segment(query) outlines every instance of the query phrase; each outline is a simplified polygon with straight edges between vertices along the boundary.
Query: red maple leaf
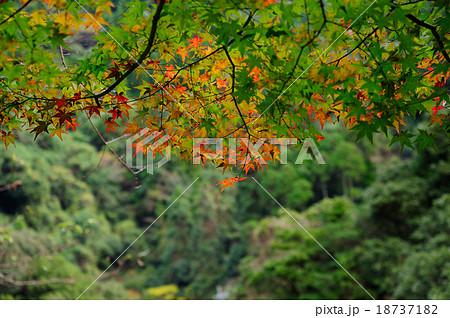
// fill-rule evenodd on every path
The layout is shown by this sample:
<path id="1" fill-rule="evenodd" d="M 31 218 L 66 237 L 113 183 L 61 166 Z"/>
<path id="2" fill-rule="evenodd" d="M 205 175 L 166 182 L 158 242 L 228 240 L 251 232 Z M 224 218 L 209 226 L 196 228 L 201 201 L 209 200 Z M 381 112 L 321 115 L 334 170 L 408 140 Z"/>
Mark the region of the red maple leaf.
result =
<path id="1" fill-rule="evenodd" d="M 117 103 L 124 103 L 126 104 L 128 100 L 128 98 L 123 95 L 123 93 L 122 91 L 119 95 L 113 96 L 117 99 Z"/>
<path id="2" fill-rule="evenodd" d="M 121 73 L 116 63 L 117 62 L 114 62 L 114 66 L 109 68 L 108 71 L 110 72 L 108 76 L 104 79 L 115 78 L 115 80 L 118 80 L 122 74 Z"/>
<path id="3" fill-rule="evenodd" d="M 63 96 L 61 99 L 55 98 L 56 104 L 58 108 L 60 108 L 64 106 L 65 105 L 66 105 L 65 97 Z"/>
<path id="4" fill-rule="evenodd" d="M 366 96 L 365 95 L 362 91 L 358 91 L 357 95 L 357 99 L 360 100 L 364 100 Z"/>
<path id="5" fill-rule="evenodd" d="M 193 47 L 198 48 L 203 39 L 202 37 L 198 37 L 198 35 L 195 35 L 193 39 L 189 39 L 190 44 L 191 43 L 188 47 L 188 48 Z"/>
<path id="6" fill-rule="evenodd" d="M 116 132 L 115 131 L 115 129 L 118 125 L 119 127 L 119 124 L 115 122 L 112 118 L 107 118 L 109 119 L 105 120 L 104 124 L 108 125 L 107 126 L 106 134 L 110 131 Z"/>
<path id="7" fill-rule="evenodd" d="M 441 109 L 445 109 L 444 108 L 443 106 L 435 106 L 432 108 L 433 112 L 433 116 L 436 116 L 437 112 Z"/>
<path id="8" fill-rule="evenodd" d="M 75 93 L 72 99 L 75 101 L 79 99 L 80 99 L 81 95 L 81 92 L 77 92 L 79 93 Z"/>
<path id="9" fill-rule="evenodd" d="M 316 137 L 318 142 L 322 141 L 323 139 L 324 141 L 324 137 L 319 135 L 315 134 Z"/>
<path id="10" fill-rule="evenodd" d="M 113 121 L 119 117 L 122 119 L 123 119 L 122 115 L 122 111 L 119 109 L 115 107 L 107 112 L 112 114 L 112 119 Z"/>
<path id="11" fill-rule="evenodd" d="M 436 79 L 434 87 L 438 87 L 443 88 L 443 87 L 445 83 L 444 79 L 442 79 L 442 82 L 436 75 L 435 79 Z"/>

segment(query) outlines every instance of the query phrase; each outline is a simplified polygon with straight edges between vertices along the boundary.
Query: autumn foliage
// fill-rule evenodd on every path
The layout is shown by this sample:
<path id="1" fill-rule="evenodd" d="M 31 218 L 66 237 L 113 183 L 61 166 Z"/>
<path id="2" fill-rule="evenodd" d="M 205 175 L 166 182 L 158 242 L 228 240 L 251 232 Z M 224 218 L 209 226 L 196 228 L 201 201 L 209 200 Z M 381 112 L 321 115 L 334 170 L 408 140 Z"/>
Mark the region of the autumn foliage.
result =
<path id="1" fill-rule="evenodd" d="M 68 1 L 60 0 L 22 1 L 0 3 L 0 139 L 7 149 L 15 140 L 17 131 L 26 130 L 38 136 L 44 133 L 63 139 L 68 130 L 75 130 L 87 118 L 102 117 L 108 136 L 133 135 L 145 128 L 171 136 L 172 149 L 183 159 L 192 160 L 192 139 L 197 138 L 247 138 L 253 142 L 272 138 L 323 139 L 322 129 L 327 122 L 343 125 L 357 133 L 358 138 L 372 138 L 374 133 L 383 132 L 393 142 L 420 149 L 434 144 L 433 137 L 438 130 L 449 131 L 449 95 L 446 85 L 449 75 L 450 27 L 447 1 L 346 1 L 344 7 L 340 1 L 227 1 L 219 0 L 206 4 L 181 0 L 148 2 L 131 1 L 118 12 L 113 3 L 105 0 Z M 95 45 L 88 56 L 66 60 L 64 52 L 70 52 L 71 44 L 80 32 L 91 32 Z M 244 146 L 237 149 L 238 173 L 263 168 L 256 158 L 247 161 L 248 149 Z M 211 162 L 224 171 L 231 169 L 229 146 L 225 143 L 225 157 L 202 159 Z M 265 143 L 260 149 L 268 160 L 277 160 L 279 151 L 276 145 Z M 427 123 L 421 130 L 410 124 L 419 118 Z M 224 187 L 242 178 L 238 177 L 225 180 Z M 135 151 L 147 151 L 142 146 Z"/>

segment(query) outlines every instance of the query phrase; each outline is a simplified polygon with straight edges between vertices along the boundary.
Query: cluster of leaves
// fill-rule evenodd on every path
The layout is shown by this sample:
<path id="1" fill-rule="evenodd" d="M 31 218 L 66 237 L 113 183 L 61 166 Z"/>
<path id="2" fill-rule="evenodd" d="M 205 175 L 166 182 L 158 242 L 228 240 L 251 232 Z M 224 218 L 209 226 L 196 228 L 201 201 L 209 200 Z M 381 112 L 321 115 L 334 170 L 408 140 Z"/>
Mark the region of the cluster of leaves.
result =
<path id="1" fill-rule="evenodd" d="M 21 3 L 5 2 L 0 4 L 1 59 L 0 64 L 0 139 L 8 147 L 16 137 L 15 131 L 25 128 L 37 136 L 45 132 L 61 137 L 69 128 L 76 129 L 81 115 L 102 117 L 107 132 L 116 133 L 117 128 L 123 126 L 122 134 L 136 134 L 144 128 L 170 135 L 172 147 L 183 159 L 190 160 L 193 153 L 192 138 L 219 137 L 247 138 L 252 142 L 274 138 L 289 137 L 303 140 L 308 137 L 323 139 L 320 130 L 326 122 L 341 122 L 348 128 L 358 132 L 358 138 L 366 137 L 371 140 L 374 133 L 382 130 L 392 141 L 421 150 L 433 145 L 436 132 L 449 130 L 448 111 L 449 96 L 446 82 L 450 74 L 448 1 L 347 1 L 344 7 L 339 0 L 306 1 L 299 3 L 280 1 L 242 1 L 238 3 L 220 0 L 205 4 L 197 1 L 163 0 L 148 5 L 140 1 L 131 1 L 112 13 L 113 3 L 105 0 L 93 0 L 76 2 L 50 1 L 25 1 Z M 225 171 L 233 167 L 230 158 L 237 156 L 240 172 L 262 168 L 259 158 L 251 157 L 245 144 L 234 153 L 234 149 L 225 142 L 224 157 L 202 157 L 202 164 L 209 160 Z M 94 30 L 96 43 L 88 57 L 73 60 L 69 66 L 65 63 L 63 50 L 70 50 L 69 44 L 79 30 Z M 405 121 L 418 116 L 427 117 L 429 126 L 415 131 L 406 126 Z M 265 142 L 262 150 L 268 160 L 277 161 L 279 149 Z M 149 149 L 138 147 L 138 139 L 134 151 L 147 153 Z"/>

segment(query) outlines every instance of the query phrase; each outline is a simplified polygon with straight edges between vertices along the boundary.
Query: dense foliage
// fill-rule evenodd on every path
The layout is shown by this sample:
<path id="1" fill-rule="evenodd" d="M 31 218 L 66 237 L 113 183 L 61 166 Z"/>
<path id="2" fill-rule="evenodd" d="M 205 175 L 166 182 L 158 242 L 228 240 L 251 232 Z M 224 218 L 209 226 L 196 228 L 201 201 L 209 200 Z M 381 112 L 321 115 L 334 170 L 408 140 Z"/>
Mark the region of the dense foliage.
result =
<path id="1" fill-rule="evenodd" d="M 62 1 L 43 1 L 21 0 L 0 2 L 1 59 L 0 64 L 0 138 L 7 147 L 16 139 L 15 130 L 27 129 L 37 136 L 45 132 L 61 138 L 70 129 L 76 129 L 84 115 L 102 118 L 107 133 L 134 134 L 145 128 L 150 128 L 141 140 L 156 130 L 170 136 L 172 149 L 188 161 L 192 156 L 192 138 L 245 137 L 251 140 L 290 137 L 303 141 L 307 137 L 319 138 L 325 122 L 341 122 L 346 127 L 358 132 L 357 137 L 372 139 L 374 133 L 382 131 L 395 143 L 421 149 L 433 145 L 436 133 L 449 130 L 447 78 L 450 74 L 448 1 L 377 0 L 372 2 L 331 0 L 309 1 L 208 1 L 161 0 L 153 2 L 131 1 L 126 4 L 104 0 Z M 235 155 L 233 147 L 226 142 L 224 157 L 202 156 L 202 161 L 212 160 L 222 170 L 233 169 L 230 157 Z M 267 143 L 264 147 L 264 160 L 278 160 L 278 147 Z M 428 123 L 421 130 L 405 125 L 407 119 L 420 117 Z M 91 40 L 89 51 L 79 55 L 76 44 L 81 43 L 80 35 Z M 239 161 L 241 169 L 254 169 L 263 164 L 253 155 L 251 162 Z M 247 158 L 248 146 L 242 145 L 236 150 L 238 158 Z M 135 143 L 135 151 L 147 153 L 149 145 Z"/>

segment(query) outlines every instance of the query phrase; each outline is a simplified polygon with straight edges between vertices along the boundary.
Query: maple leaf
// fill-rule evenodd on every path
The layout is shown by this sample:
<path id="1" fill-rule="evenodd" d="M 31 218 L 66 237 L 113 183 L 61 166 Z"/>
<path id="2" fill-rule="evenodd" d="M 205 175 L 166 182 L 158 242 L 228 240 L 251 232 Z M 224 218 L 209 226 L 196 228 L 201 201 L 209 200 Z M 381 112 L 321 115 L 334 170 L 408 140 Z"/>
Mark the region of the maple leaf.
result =
<path id="1" fill-rule="evenodd" d="M 122 92 L 118 95 L 114 96 L 115 99 L 116 97 L 117 103 L 124 103 L 126 104 L 128 100 L 128 98 L 123 95 L 124 93 Z"/>
<path id="2" fill-rule="evenodd" d="M 268 5 L 276 3 L 276 1 L 272 0 L 268 0 L 262 5 L 265 7 L 269 6 Z"/>
<path id="3" fill-rule="evenodd" d="M 135 120 L 131 123 L 124 123 L 124 124 L 127 128 L 123 133 L 122 135 L 130 134 L 133 135 L 140 131 L 140 127 L 139 123 Z"/>
<path id="4" fill-rule="evenodd" d="M 313 121 L 317 119 L 319 119 L 319 120 L 322 130 L 324 125 L 327 120 L 330 120 L 329 113 L 327 111 L 319 110 L 315 113 L 313 120 L 312 118 L 312 122 Z"/>
<path id="5" fill-rule="evenodd" d="M 10 132 L 7 133 L 3 131 L 1 131 L 2 135 L 0 136 L 0 140 L 3 140 L 5 145 L 6 149 L 8 149 L 8 146 L 12 143 L 15 147 L 15 142 L 14 138 L 16 138 L 18 137 Z"/>
<path id="6" fill-rule="evenodd" d="M 445 80 L 441 79 L 443 80 L 439 80 L 439 79 L 436 75 L 434 87 L 444 88 L 443 87 L 445 83 Z"/>
<path id="7" fill-rule="evenodd" d="M 312 79 L 317 82 L 322 83 L 326 82 L 325 81 L 325 79 L 324 74 L 320 73 L 319 74 L 319 69 L 313 67 L 309 73 L 308 77 Z"/>
<path id="8" fill-rule="evenodd" d="M 116 107 L 114 107 L 114 108 L 108 111 L 107 113 L 113 114 L 112 115 L 112 119 L 113 121 L 120 117 L 122 119 L 123 119 L 122 115 L 122 111 Z"/>
<path id="9" fill-rule="evenodd" d="M 152 68 L 156 68 L 160 63 L 161 62 L 153 59 L 150 59 L 148 63 L 148 65 L 154 67 Z"/>
<path id="10" fill-rule="evenodd" d="M 189 58 L 189 52 L 184 48 L 180 46 L 177 50 L 177 55 L 178 53 L 181 57 L 184 64 L 186 58 Z"/>
<path id="11" fill-rule="evenodd" d="M 108 118 L 104 123 L 107 127 L 106 131 L 106 135 L 109 131 L 115 132 L 116 127 L 120 126 L 119 125 L 119 124 L 115 122 L 112 118 Z"/>
<path id="12" fill-rule="evenodd" d="M 436 116 L 437 112 L 441 109 L 445 109 L 444 108 L 443 106 L 435 106 L 432 108 L 433 112 L 433 116 Z"/>
<path id="13" fill-rule="evenodd" d="M 172 63 L 170 66 L 166 67 L 166 69 L 164 73 L 165 73 L 165 77 L 170 78 L 168 79 L 172 79 L 175 75 L 174 66 Z"/>
<path id="14" fill-rule="evenodd" d="M 364 100 L 366 96 L 365 95 L 360 89 L 357 94 L 357 99 L 360 100 Z"/>
<path id="15" fill-rule="evenodd" d="M 222 185 L 222 189 L 221 192 L 223 192 L 223 190 L 229 186 L 231 186 L 234 190 L 234 186 L 233 183 L 241 181 L 247 179 L 247 177 L 241 177 L 243 178 L 236 177 L 234 178 L 230 178 L 216 184 L 217 185 Z"/>
<path id="16" fill-rule="evenodd" d="M 259 80 L 259 74 L 262 73 L 262 70 L 256 66 L 249 72 L 249 74 L 253 79 L 255 81 Z"/>
<path id="17" fill-rule="evenodd" d="M 66 105 L 65 97 L 63 96 L 61 99 L 55 98 L 55 101 L 58 108 L 60 108 Z"/>
<path id="18" fill-rule="evenodd" d="M 177 92 L 178 91 L 182 96 L 183 94 L 188 95 L 186 91 L 187 89 L 187 87 L 181 85 L 179 86 L 178 86 L 175 88 Z"/>
<path id="19" fill-rule="evenodd" d="M 205 74 L 200 75 L 198 79 L 201 83 L 207 82 L 211 77 L 208 73 L 203 73 Z"/>
<path id="20" fill-rule="evenodd" d="M 198 37 L 198 35 L 195 35 L 193 39 L 189 39 L 190 44 L 191 43 L 188 47 L 188 48 L 193 47 L 198 48 L 203 39 L 202 37 Z"/>
<path id="21" fill-rule="evenodd" d="M 115 62 L 114 61 L 114 66 L 109 68 L 109 73 L 105 78 L 105 79 L 114 78 L 116 80 L 118 80 L 120 77 L 122 75 Z"/>
<path id="22" fill-rule="evenodd" d="M 217 87 L 220 89 L 224 88 L 224 89 L 226 88 L 228 83 L 226 79 L 223 79 L 223 80 L 219 78 L 217 78 L 216 83 Z"/>
<path id="23" fill-rule="evenodd" d="M 66 130 L 68 130 L 70 128 L 74 130 L 75 132 L 77 128 L 75 127 L 80 126 L 81 128 L 81 125 L 75 121 L 67 121 L 65 122 L 66 126 Z"/>
<path id="24" fill-rule="evenodd" d="M 60 127 L 55 129 L 54 129 L 50 131 L 50 138 L 51 138 L 56 135 L 60 138 L 61 142 L 63 140 L 62 138 L 62 134 L 68 134 L 65 130 Z"/>
<path id="25" fill-rule="evenodd" d="M 254 172 L 255 170 L 256 172 L 255 167 L 253 163 L 248 163 L 250 164 L 246 164 L 244 168 L 245 174 L 247 175 L 249 170 L 252 169 Z"/>
<path id="26" fill-rule="evenodd" d="M 316 137 L 318 142 L 322 141 L 323 139 L 324 141 L 324 137 L 319 135 L 315 134 Z"/>
<path id="27" fill-rule="evenodd" d="M 91 118 L 93 114 L 95 114 L 99 116 L 100 117 L 101 117 L 100 112 L 100 110 L 103 108 L 94 105 L 90 105 L 90 106 L 84 108 L 81 110 L 88 110 L 89 112 L 89 118 Z"/>
<path id="28" fill-rule="evenodd" d="M 72 99 L 75 101 L 79 99 L 80 99 L 81 95 L 81 92 L 77 92 L 79 93 L 75 93 Z"/>
<path id="29" fill-rule="evenodd" d="M 344 81 L 349 77 L 350 72 L 347 72 L 349 71 L 342 67 L 341 68 L 333 70 L 332 73 L 334 77 L 335 82 Z"/>
<path id="30" fill-rule="evenodd" d="M 76 114 L 72 112 L 68 112 L 64 110 L 58 109 L 54 117 L 59 119 L 59 124 L 61 125 L 65 122 L 72 122 L 72 117 Z"/>
<path id="31" fill-rule="evenodd" d="M 81 15 L 85 18 L 85 22 L 84 24 L 87 29 L 91 26 L 94 28 L 96 34 L 98 34 L 99 29 L 102 25 L 107 26 L 109 25 L 107 21 L 103 18 L 103 10 L 101 10 L 97 8 L 95 14 L 93 15 L 89 14 L 85 14 Z"/>
<path id="32" fill-rule="evenodd" d="M 34 140 L 36 140 L 37 136 L 43 132 L 45 132 L 49 133 L 48 130 L 48 122 L 44 121 L 37 120 L 38 125 L 33 129 L 30 131 L 35 133 L 35 137 Z"/>

